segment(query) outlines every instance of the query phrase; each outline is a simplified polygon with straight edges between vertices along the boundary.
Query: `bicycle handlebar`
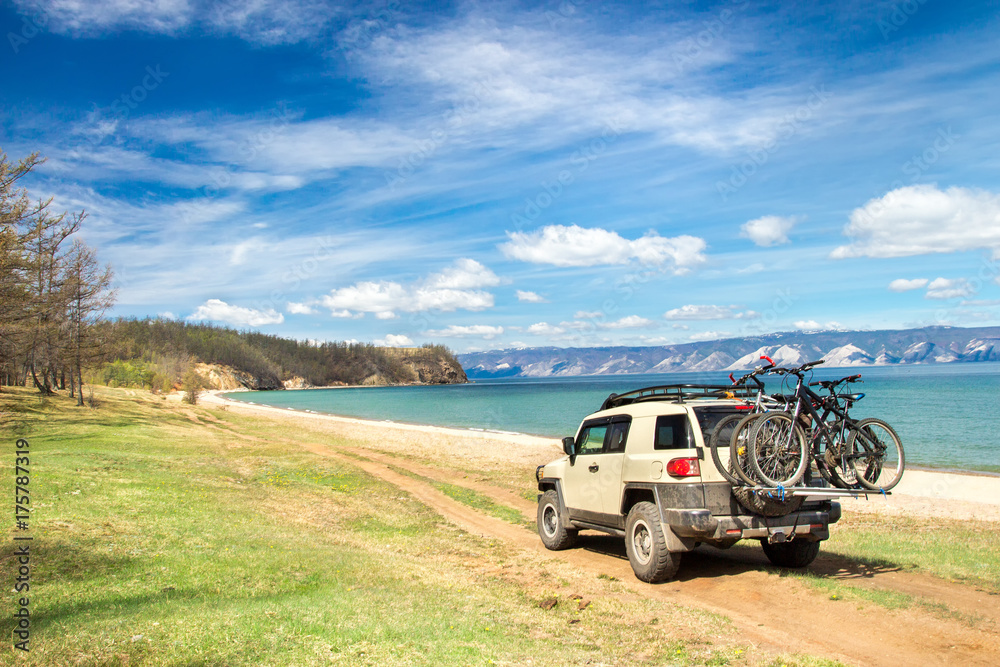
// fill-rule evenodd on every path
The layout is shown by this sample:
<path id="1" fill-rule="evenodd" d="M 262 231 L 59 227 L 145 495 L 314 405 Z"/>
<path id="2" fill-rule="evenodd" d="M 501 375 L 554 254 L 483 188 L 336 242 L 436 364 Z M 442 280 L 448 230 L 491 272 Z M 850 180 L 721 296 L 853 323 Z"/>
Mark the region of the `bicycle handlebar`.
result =
<path id="1" fill-rule="evenodd" d="M 857 373 L 856 375 L 848 376 L 835 381 L 825 380 L 810 382 L 808 386 L 823 386 L 824 388 L 831 389 L 843 383 L 850 383 L 859 382 L 862 375 Z"/>

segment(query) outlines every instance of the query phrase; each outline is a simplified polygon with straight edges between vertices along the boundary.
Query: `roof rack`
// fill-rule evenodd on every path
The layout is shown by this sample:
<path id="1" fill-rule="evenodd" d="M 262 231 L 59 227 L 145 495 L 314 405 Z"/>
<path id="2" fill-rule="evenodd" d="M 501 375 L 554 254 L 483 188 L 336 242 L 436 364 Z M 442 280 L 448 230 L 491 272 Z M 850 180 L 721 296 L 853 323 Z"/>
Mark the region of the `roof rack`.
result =
<path id="1" fill-rule="evenodd" d="M 644 388 L 620 394 L 613 393 L 602 403 L 601 410 L 640 402 L 659 401 L 682 403 L 688 399 L 703 399 L 707 398 L 724 399 L 728 398 L 747 399 L 753 399 L 756 395 L 756 389 L 745 386 L 736 387 L 728 385 L 672 384 Z"/>

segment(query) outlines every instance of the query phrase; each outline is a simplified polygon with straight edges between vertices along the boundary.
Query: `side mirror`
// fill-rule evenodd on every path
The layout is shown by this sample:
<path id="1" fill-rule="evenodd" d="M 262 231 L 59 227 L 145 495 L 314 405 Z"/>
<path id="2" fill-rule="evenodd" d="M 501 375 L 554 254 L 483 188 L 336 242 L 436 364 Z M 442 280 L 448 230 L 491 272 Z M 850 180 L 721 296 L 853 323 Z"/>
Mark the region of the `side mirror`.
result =
<path id="1" fill-rule="evenodd" d="M 564 437 L 562 441 L 564 453 L 571 457 L 575 456 L 575 437 L 568 436 Z"/>

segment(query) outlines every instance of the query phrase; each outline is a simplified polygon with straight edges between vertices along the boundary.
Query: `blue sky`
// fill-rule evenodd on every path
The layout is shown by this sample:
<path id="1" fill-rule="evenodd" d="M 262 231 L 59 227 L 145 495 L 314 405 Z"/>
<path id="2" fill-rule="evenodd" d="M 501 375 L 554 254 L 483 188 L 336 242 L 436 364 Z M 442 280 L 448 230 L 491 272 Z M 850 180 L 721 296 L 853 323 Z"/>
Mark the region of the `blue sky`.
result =
<path id="1" fill-rule="evenodd" d="M 302 339 L 375 341 L 390 346 L 442 342 L 459 351 L 526 346 L 654 345 L 795 329 L 999 325 L 1000 315 L 1000 25 L 995 4 L 926 1 L 809 3 L 471 3 L 203 2 L 199 0 L 16 0 L 0 8 L 0 147 L 13 159 L 37 150 L 49 159 L 27 184 L 36 196 L 54 197 L 57 208 L 88 211 L 83 237 L 117 270 L 119 295 L 115 314 L 210 321 Z"/>

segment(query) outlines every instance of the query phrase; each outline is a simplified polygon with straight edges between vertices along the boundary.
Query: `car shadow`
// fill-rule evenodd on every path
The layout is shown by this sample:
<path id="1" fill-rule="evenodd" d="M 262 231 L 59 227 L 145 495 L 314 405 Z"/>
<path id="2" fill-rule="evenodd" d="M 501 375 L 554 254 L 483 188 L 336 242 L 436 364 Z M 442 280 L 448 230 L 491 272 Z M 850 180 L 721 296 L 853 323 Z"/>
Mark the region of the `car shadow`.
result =
<path id="1" fill-rule="evenodd" d="M 881 575 L 902 571 L 904 568 L 890 562 L 848 557 L 838 554 L 820 554 L 812 564 L 802 569 L 784 568 L 772 565 L 755 540 L 746 541 L 728 549 L 722 549 L 702 544 L 693 551 L 684 554 L 675 580 L 681 581 L 732 576 L 752 571 L 789 572 L 805 572 L 817 577 L 843 581 L 874 579 Z M 628 559 L 623 538 L 605 534 L 580 534 L 576 548 L 622 560 Z"/>

